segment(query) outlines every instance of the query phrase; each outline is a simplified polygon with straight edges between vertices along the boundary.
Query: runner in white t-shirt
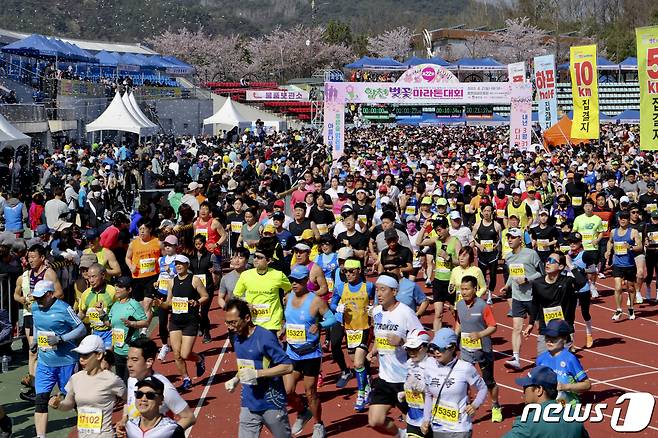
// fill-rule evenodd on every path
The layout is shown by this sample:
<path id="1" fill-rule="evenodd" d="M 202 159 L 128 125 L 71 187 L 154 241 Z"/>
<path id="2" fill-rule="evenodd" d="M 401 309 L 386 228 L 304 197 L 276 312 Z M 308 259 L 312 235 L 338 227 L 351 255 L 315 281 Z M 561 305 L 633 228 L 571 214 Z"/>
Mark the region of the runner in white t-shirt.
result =
<path id="1" fill-rule="evenodd" d="M 399 401 L 397 394 L 404 391 L 404 383 L 407 377 L 407 354 L 403 346 L 409 332 L 415 329 L 422 330 L 423 328 L 414 311 L 407 306 L 397 301 L 398 282 L 396 274 L 384 273 L 376 280 L 376 291 L 379 304 L 373 310 L 373 318 L 375 342 L 367 357 L 371 361 L 376 355 L 379 360 L 379 377 L 373 381 L 369 411 L 369 425 L 379 432 L 384 434 L 396 436 L 406 432 L 399 430 L 394 421 L 386 416 L 392 408 L 397 405 L 405 415 L 408 409 L 407 404 Z"/>

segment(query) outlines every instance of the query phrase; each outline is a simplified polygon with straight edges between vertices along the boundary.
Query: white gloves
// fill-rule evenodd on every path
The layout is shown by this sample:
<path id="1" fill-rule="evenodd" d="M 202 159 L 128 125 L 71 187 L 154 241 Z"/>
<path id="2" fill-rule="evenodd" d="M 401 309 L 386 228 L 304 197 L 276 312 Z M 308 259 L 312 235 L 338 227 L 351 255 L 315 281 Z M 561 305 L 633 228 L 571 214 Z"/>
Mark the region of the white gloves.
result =
<path id="1" fill-rule="evenodd" d="M 239 380 L 245 384 L 255 384 L 257 379 L 257 370 L 252 368 L 243 368 L 238 371 L 238 376 Z"/>
<path id="2" fill-rule="evenodd" d="M 230 393 L 234 392 L 240 380 L 238 377 L 235 377 L 224 383 L 224 385 L 226 390 Z"/>
<path id="3" fill-rule="evenodd" d="M 404 389 L 409 390 L 415 392 L 425 392 L 425 381 L 416 377 L 411 373 L 407 378 L 404 384 Z"/>

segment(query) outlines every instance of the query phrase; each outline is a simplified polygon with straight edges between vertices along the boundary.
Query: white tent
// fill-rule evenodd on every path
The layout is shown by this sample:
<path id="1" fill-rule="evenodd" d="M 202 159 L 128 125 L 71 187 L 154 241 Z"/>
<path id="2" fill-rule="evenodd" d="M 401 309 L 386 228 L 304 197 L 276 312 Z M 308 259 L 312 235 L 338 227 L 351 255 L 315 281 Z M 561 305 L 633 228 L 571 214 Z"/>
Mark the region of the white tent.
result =
<path id="1" fill-rule="evenodd" d="M 132 107 L 135 111 L 138 117 L 138 120 L 143 121 L 148 126 L 155 129 L 156 131 L 159 129 L 158 125 L 150 121 L 147 116 L 143 113 L 136 100 L 133 92 L 130 92 L 128 99 Z"/>
<path id="2" fill-rule="evenodd" d="M 236 126 L 240 128 L 245 127 L 251 127 L 252 120 L 248 117 L 244 116 L 235 106 L 231 98 L 227 98 L 224 104 L 215 114 L 208 118 L 204 119 L 204 125 L 212 124 L 221 129 L 229 130 Z"/>
<path id="3" fill-rule="evenodd" d="M 94 121 L 86 125 L 87 132 L 101 131 L 106 130 L 131 132 L 140 135 L 148 134 L 149 128 L 147 128 L 131 114 L 124 104 L 121 95 L 117 92 L 111 103 L 101 115 Z"/>
<path id="4" fill-rule="evenodd" d="M 23 133 L 11 124 L 5 117 L 0 114 L 0 149 L 12 146 L 18 146 L 31 143 L 31 138 Z"/>

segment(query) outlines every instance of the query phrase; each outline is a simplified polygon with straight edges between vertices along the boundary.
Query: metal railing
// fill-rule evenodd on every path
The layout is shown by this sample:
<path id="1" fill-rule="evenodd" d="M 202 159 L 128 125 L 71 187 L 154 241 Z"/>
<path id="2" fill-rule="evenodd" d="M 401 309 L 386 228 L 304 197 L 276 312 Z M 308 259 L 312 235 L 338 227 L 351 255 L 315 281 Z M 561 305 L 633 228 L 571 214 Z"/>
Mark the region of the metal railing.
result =
<path id="1" fill-rule="evenodd" d="M 24 104 L 2 104 L 0 107 L 0 112 L 9 122 L 41 122 L 46 121 L 46 113 L 44 105 Z"/>
<path id="2" fill-rule="evenodd" d="M 8 312 L 9 322 L 12 328 L 11 335 L 13 340 L 21 337 L 22 330 L 19 329 L 22 324 L 22 313 L 19 308 L 18 303 L 15 302 L 13 298 L 13 286 L 16 284 L 8 274 L 0 274 L 0 310 Z"/>
<path id="3" fill-rule="evenodd" d="M 48 120 L 76 120 L 76 108 L 46 108 Z"/>

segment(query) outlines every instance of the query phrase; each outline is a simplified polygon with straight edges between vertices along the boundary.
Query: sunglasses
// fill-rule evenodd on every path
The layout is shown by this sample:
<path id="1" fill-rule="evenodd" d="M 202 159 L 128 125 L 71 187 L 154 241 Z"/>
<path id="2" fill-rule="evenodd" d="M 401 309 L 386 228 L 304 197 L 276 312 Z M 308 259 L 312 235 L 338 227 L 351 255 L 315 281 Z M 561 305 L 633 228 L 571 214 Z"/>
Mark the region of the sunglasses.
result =
<path id="1" fill-rule="evenodd" d="M 360 269 L 352 268 L 354 269 L 345 269 L 345 272 L 348 273 L 355 273 L 360 271 Z"/>
<path id="2" fill-rule="evenodd" d="M 254 259 L 265 259 L 267 258 L 263 255 L 259 254 L 254 254 Z"/>
<path id="3" fill-rule="evenodd" d="M 144 392 L 136 389 L 135 394 L 136 399 L 141 399 L 145 396 L 148 400 L 152 400 L 157 399 L 155 398 L 161 395 L 161 394 L 157 392 Z"/>
<path id="4" fill-rule="evenodd" d="M 421 345 L 421 346 L 415 348 L 405 347 L 405 351 L 412 353 L 414 353 L 420 351 L 423 347 L 425 345 Z"/>
<path id="5" fill-rule="evenodd" d="M 546 262 L 546 264 L 559 264 L 559 260 L 556 259 L 552 257 L 549 257 Z"/>
<path id="6" fill-rule="evenodd" d="M 630 212 L 632 214 L 639 214 L 639 211 L 635 210 Z"/>
<path id="7" fill-rule="evenodd" d="M 430 344 L 428 348 L 428 351 L 431 353 L 443 353 L 449 349 L 451 347 L 440 347 L 434 344 Z"/>

